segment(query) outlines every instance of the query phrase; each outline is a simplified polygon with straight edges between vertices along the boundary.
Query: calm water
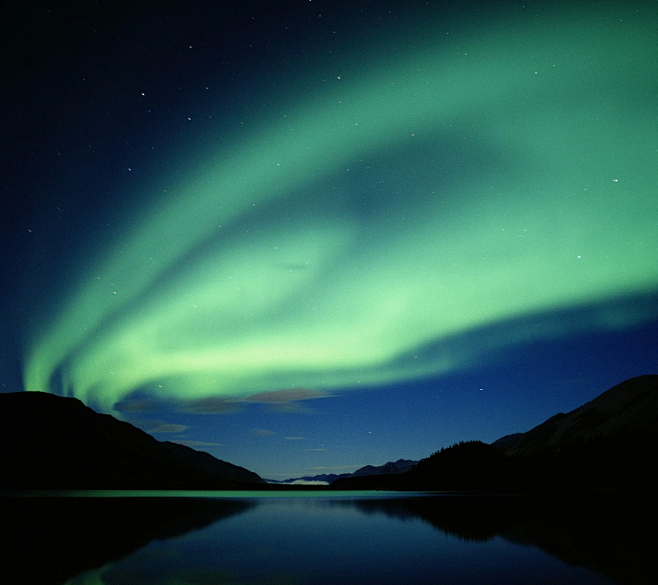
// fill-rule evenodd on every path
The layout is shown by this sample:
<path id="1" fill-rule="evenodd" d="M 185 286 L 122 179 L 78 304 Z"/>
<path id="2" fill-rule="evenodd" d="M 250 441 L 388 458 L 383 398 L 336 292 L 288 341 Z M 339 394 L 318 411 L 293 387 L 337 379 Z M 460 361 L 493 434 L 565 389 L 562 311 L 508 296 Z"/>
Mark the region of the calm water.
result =
<path id="1" fill-rule="evenodd" d="M 206 493 L 193 498 L 12 498 L 17 533 L 23 547 L 32 546 L 36 561 L 33 574 L 24 573 L 27 582 L 85 585 L 336 584 L 531 584 L 595 584 L 651 582 L 656 565 L 633 548 L 628 567 L 622 566 L 630 551 L 601 533 L 601 526 L 610 526 L 610 517 L 597 523 L 598 512 L 583 512 L 582 503 L 547 502 L 503 497 L 373 494 L 328 494 L 286 496 L 270 493 L 242 494 L 218 498 Z M 20 515 L 31 517 L 29 527 L 20 521 Z M 574 510 L 583 515 L 574 522 Z M 39 548 L 51 557 L 39 556 Z"/>

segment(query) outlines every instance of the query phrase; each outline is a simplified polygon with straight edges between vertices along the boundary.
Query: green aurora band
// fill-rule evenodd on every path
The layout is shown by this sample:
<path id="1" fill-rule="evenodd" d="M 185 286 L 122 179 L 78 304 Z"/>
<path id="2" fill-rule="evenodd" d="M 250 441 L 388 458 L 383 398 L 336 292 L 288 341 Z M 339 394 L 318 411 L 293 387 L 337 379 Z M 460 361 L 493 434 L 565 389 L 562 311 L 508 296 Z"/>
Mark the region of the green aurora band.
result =
<path id="1" fill-rule="evenodd" d="M 354 63 L 312 97 L 281 107 L 247 139 L 235 136 L 230 153 L 205 153 L 198 166 L 163 198 L 155 188 L 151 205 L 137 206 L 119 244 L 101 258 L 86 257 L 87 269 L 71 278 L 67 301 L 46 328 L 36 324 L 26 348 L 24 382 L 29 391 L 60 391 L 106 410 L 138 389 L 169 399 L 235 398 L 289 388 L 332 389 L 383 384 L 437 374 L 473 364 L 483 353 L 519 341 L 508 334 L 489 341 L 488 346 L 436 354 L 422 349 L 479 328 L 532 315 L 652 293 L 658 289 L 658 205 L 657 26 L 648 19 L 617 8 L 600 19 L 577 13 L 560 15 L 549 25 L 500 21 L 455 42 L 443 32 L 418 41 L 423 51 L 411 51 L 387 63 Z M 600 311 L 587 326 L 598 328 L 621 327 L 646 318 L 644 314 L 614 315 Z M 536 336 L 555 337 L 571 333 L 563 323 L 549 331 L 537 328 Z"/>

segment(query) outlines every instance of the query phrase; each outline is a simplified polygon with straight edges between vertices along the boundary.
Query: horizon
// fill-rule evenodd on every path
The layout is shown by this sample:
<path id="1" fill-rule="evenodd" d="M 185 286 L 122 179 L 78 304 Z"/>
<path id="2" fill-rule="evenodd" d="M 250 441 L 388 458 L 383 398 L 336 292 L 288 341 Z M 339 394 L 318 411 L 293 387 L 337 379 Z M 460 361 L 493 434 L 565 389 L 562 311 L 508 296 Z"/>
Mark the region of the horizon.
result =
<path id="1" fill-rule="evenodd" d="M 30 1 L 5 9 L 6 83 L 0 93 L 5 110 L 1 250 L 0 392 L 41 391 L 79 398 L 94 410 L 112 414 L 163 440 L 181 443 L 274 480 L 344 472 L 401 459 L 418 460 L 459 441 L 492 442 L 579 407 L 627 378 L 656 373 L 658 358 L 658 196 L 658 121 L 655 116 L 658 6 L 640 2 L 573 3 L 359 2 L 340 7 L 321 1 L 247 4 L 169 1 L 134 5 L 44 7 Z"/>
<path id="2" fill-rule="evenodd" d="M 342 471 L 338 470 L 332 471 L 333 468 L 312 468 L 308 472 L 301 475 L 287 477 L 280 479 L 275 479 L 269 476 L 261 476 L 268 483 L 276 482 L 280 483 L 285 482 L 292 481 L 291 485 L 328 485 L 331 483 L 323 480 L 313 480 L 305 478 L 323 475 L 350 475 L 353 471 L 357 471 L 366 467 L 380 467 L 389 463 L 396 463 L 399 461 L 411 461 L 415 464 L 422 460 L 430 457 L 446 448 L 451 448 L 466 443 L 480 442 L 486 444 L 492 444 L 498 441 L 496 440 L 508 438 L 516 434 L 524 434 L 532 429 L 528 428 L 527 431 L 518 431 L 507 435 L 503 435 L 491 443 L 487 443 L 477 439 L 467 439 L 450 443 L 428 454 L 413 461 L 407 458 L 401 458 L 376 464 L 369 464 L 358 466 L 352 471 Z M 558 414 L 567 414 L 600 398 L 607 390 L 611 390 L 618 385 L 615 385 L 588 401 L 568 411 L 559 413 L 555 413 L 539 423 L 539 426 L 553 418 Z M 198 445 L 190 445 L 188 441 L 180 441 L 165 439 L 159 439 L 156 435 L 154 438 L 158 441 L 172 442 L 183 445 L 195 450 L 200 450 L 210 454 L 208 450 L 200 449 Z M 658 374 L 644 374 L 622 381 L 619 386 L 640 378 L 653 377 L 658 377 Z M 48 395 L 52 393 L 36 391 L 39 393 Z M 353 466 L 344 466 L 339 469 L 345 469 Z M 147 434 L 155 435 L 156 433 L 147 431 Z M 71 398 L 80 400 L 74 397 L 65 397 L 59 396 L 63 398 Z M 275 475 L 285 475 L 280 473 Z M 180 431 L 171 431 L 174 433 Z M 254 471 L 249 468 L 248 471 Z"/>

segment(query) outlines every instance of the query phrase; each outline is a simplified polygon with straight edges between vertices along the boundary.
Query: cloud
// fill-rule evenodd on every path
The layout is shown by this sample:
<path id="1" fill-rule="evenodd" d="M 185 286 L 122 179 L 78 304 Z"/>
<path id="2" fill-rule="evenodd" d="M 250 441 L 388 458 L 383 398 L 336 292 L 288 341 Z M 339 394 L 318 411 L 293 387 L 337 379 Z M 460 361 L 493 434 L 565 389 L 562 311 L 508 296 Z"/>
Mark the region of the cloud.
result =
<path id="1" fill-rule="evenodd" d="M 306 438 L 304 437 L 294 436 L 290 436 L 288 437 L 284 437 L 284 440 L 288 440 L 292 441 L 297 440 L 306 440 Z"/>
<path id="2" fill-rule="evenodd" d="M 235 402 L 247 402 L 260 404 L 265 406 L 268 410 L 283 413 L 290 413 L 307 414 L 315 412 L 301 402 L 314 399 L 332 396 L 325 392 L 318 390 L 306 388 L 291 388 L 282 390 L 276 390 L 269 392 L 262 392 L 254 394 L 238 400 Z"/>
<path id="3" fill-rule="evenodd" d="M 268 436 L 276 434 L 275 432 L 267 429 L 256 428 L 256 429 L 251 429 L 250 434 L 254 436 Z"/>
<path id="4" fill-rule="evenodd" d="M 147 432 L 152 434 L 155 433 L 181 433 L 190 427 L 186 425 L 178 424 L 162 423 L 156 427 L 148 430 Z"/>
<path id="5" fill-rule="evenodd" d="M 242 409 L 236 401 L 220 397 L 212 396 L 206 398 L 195 400 L 181 400 L 177 402 L 177 408 L 178 412 L 193 414 L 233 414 L 238 412 Z"/>
<path id="6" fill-rule="evenodd" d="M 315 411 L 304 404 L 296 402 L 284 402 L 278 403 L 268 404 L 264 405 L 267 410 L 275 412 L 284 413 L 311 414 Z"/>
<path id="7" fill-rule="evenodd" d="M 289 388 L 289 389 L 270 391 L 272 392 L 262 392 L 245 397 L 242 401 L 249 402 L 254 402 L 264 404 L 279 404 L 321 398 L 329 396 L 326 392 L 307 388 Z"/>
<path id="8" fill-rule="evenodd" d="M 114 406 L 114 409 L 122 413 L 133 413 L 148 412 L 154 410 L 158 403 L 156 400 L 150 399 L 128 399 L 117 402 Z"/>
<path id="9" fill-rule="evenodd" d="M 327 397 L 331 394 L 318 390 L 303 388 L 291 388 L 282 390 L 275 390 L 271 392 L 261 392 L 244 397 L 218 396 L 212 396 L 195 400 L 175 400 L 177 411 L 192 414 L 233 414 L 241 411 L 246 403 L 260 404 L 275 412 L 296 413 L 309 413 L 313 411 L 298 402 L 319 398 Z"/>
<path id="10" fill-rule="evenodd" d="M 179 444 L 192 447 L 199 446 L 220 446 L 224 445 L 220 443 L 189 440 L 176 440 L 171 442 Z"/>

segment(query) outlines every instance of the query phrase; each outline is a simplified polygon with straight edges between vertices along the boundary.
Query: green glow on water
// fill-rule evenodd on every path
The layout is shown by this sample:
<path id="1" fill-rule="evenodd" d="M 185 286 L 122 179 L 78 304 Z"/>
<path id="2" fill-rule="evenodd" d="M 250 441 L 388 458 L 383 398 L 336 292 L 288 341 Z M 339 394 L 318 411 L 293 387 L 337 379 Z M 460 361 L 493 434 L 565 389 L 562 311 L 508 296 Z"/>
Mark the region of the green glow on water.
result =
<path id="1" fill-rule="evenodd" d="M 25 389 L 47 392 L 57 371 L 64 391 L 107 410 L 138 388 L 172 399 L 230 398 L 293 387 L 330 389 L 383 384 L 455 370 L 482 357 L 469 347 L 424 358 L 423 347 L 477 328 L 528 315 L 657 290 L 658 122 L 655 112 L 656 31 L 650 20 L 629 12 L 620 19 L 618 7 L 600 20 L 575 11 L 549 24 L 498 22 L 455 43 L 427 36 L 422 51 L 401 55 L 387 63 L 355 64 L 354 75 L 344 74 L 339 87 L 267 115 L 248 139 L 235 138 L 233 150 L 216 157 L 201 150 L 193 155 L 204 162 L 165 199 L 153 193 L 153 205 L 135 205 L 133 222 L 105 257 L 84 259 L 91 270 L 72 275 L 68 301 L 28 347 L 26 358 Z M 623 327 L 644 315 L 596 315 L 592 328 Z M 506 336 L 491 340 L 485 350 L 512 344 L 517 339 Z M 562 324 L 542 336 L 569 335 L 570 327 Z"/>
<path id="2" fill-rule="evenodd" d="M 339 499 L 343 498 L 358 499 L 417 497 L 423 495 L 435 495 L 441 492 L 404 492 L 380 490 L 219 490 L 65 490 L 30 490 L 9 494 L 14 497 L 43 498 L 154 498 L 248 499 L 293 498 L 308 498 Z"/>

